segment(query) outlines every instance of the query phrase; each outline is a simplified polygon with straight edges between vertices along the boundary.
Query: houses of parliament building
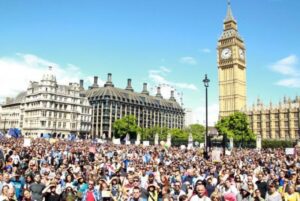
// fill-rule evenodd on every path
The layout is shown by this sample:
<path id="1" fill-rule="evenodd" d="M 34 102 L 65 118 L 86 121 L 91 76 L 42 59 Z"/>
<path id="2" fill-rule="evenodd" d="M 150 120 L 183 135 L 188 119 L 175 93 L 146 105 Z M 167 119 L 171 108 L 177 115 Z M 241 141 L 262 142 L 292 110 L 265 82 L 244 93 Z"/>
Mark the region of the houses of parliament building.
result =
<path id="1" fill-rule="evenodd" d="M 259 99 L 257 101 L 253 106 L 247 108 L 246 101 L 246 51 L 244 42 L 237 29 L 237 22 L 232 13 L 230 2 L 228 2 L 228 5 L 226 17 L 224 21 L 224 28 L 220 38 L 219 38 L 217 50 L 218 50 L 217 56 L 219 83 L 219 117 L 221 118 L 229 115 L 235 112 L 240 111 L 244 112 L 248 115 L 250 127 L 257 136 L 263 139 L 290 140 L 294 140 L 299 139 L 300 135 L 299 129 L 300 121 L 300 98 L 291 99 L 285 97 L 284 100 L 277 105 L 273 105 L 273 103 L 266 105 Z"/>

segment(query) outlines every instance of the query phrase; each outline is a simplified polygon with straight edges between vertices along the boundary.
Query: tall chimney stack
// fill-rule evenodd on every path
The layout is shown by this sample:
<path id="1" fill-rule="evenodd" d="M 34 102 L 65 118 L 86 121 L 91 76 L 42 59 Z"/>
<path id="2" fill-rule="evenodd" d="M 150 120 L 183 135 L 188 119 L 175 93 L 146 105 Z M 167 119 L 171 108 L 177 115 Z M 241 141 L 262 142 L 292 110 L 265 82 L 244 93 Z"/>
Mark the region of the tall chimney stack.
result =
<path id="1" fill-rule="evenodd" d="M 149 93 L 147 89 L 147 83 L 143 83 L 143 89 L 142 94 L 149 95 Z"/>
<path id="2" fill-rule="evenodd" d="M 126 90 L 132 91 L 133 92 L 134 91 L 132 87 L 131 82 L 133 80 L 129 79 L 127 81 L 127 85 Z"/>
<path id="3" fill-rule="evenodd" d="M 80 79 L 80 90 L 84 90 L 84 80 L 82 79 Z"/>
<path id="4" fill-rule="evenodd" d="M 159 87 L 157 87 L 157 92 L 156 97 L 161 98 L 163 98 L 161 92 L 161 88 Z"/>
<path id="5" fill-rule="evenodd" d="M 94 82 L 92 86 L 92 88 L 98 88 L 99 87 L 98 84 L 98 76 L 94 76 Z"/>
<path id="6" fill-rule="evenodd" d="M 107 77 L 107 81 L 104 86 L 106 87 L 109 86 L 114 87 L 113 83 L 112 82 L 112 74 L 110 73 L 108 73 Z"/>
<path id="7" fill-rule="evenodd" d="M 174 92 L 175 91 L 171 90 L 171 95 L 169 100 L 171 101 L 175 101 L 176 103 L 176 100 L 174 96 Z"/>

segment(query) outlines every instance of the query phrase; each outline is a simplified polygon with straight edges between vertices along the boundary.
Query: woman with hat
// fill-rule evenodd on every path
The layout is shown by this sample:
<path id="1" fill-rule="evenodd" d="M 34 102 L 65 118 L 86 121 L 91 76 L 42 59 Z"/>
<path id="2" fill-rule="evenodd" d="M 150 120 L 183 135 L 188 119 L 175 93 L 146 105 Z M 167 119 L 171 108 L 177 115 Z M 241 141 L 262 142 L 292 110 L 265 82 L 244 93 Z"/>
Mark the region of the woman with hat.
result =
<path id="1" fill-rule="evenodd" d="M 251 195 L 251 193 L 248 188 L 248 186 L 244 185 L 243 185 L 240 190 L 240 192 L 237 196 L 237 201 L 253 201 L 253 199 Z"/>
<path id="2" fill-rule="evenodd" d="M 68 184 L 67 184 L 65 189 L 63 193 L 62 194 L 62 200 L 65 201 L 75 201 L 77 197 L 76 196 L 76 191 L 73 187 L 72 185 Z"/>
<path id="3" fill-rule="evenodd" d="M 45 201 L 60 201 L 61 197 L 61 196 L 56 193 L 56 181 L 51 181 L 49 185 L 42 191 L 44 192 L 42 192 L 45 199 Z"/>

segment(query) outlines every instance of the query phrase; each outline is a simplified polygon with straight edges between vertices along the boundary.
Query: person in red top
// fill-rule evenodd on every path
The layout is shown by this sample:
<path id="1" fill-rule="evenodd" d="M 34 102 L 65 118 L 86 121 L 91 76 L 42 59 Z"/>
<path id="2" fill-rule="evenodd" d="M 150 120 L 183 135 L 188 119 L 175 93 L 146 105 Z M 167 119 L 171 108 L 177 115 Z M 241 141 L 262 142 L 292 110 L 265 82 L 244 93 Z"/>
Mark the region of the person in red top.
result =
<path id="1" fill-rule="evenodd" d="M 94 183 L 95 185 L 94 181 L 90 180 L 89 182 L 88 189 L 83 193 L 83 197 L 82 201 L 100 201 L 101 197 L 99 191 L 94 188 Z"/>

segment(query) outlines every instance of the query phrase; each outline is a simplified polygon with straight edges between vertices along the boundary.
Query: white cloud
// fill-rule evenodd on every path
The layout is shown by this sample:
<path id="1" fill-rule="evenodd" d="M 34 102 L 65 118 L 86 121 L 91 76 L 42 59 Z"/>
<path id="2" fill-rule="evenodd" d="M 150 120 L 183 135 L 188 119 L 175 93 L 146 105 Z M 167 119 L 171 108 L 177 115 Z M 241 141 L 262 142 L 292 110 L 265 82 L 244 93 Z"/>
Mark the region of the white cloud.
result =
<path id="1" fill-rule="evenodd" d="M 206 53 L 210 53 L 212 51 L 208 48 L 204 48 L 200 50 L 201 52 Z"/>
<path id="2" fill-rule="evenodd" d="M 271 70 L 284 76 L 287 76 L 287 78 L 282 79 L 276 82 L 275 84 L 281 86 L 292 88 L 300 88 L 300 71 L 298 67 L 298 57 L 295 55 L 291 55 L 289 56 L 284 58 L 276 62 L 272 65 L 270 66 Z"/>
<path id="3" fill-rule="evenodd" d="M 161 66 L 160 69 L 161 71 L 167 73 L 168 73 L 172 71 L 168 68 L 164 66 Z"/>
<path id="4" fill-rule="evenodd" d="M 192 110 L 193 122 L 194 123 L 198 123 L 204 125 L 205 125 L 206 121 L 206 111 L 205 104 L 204 102 L 203 106 L 200 106 L 195 109 Z M 218 119 L 219 111 L 219 104 L 217 103 L 213 103 L 208 105 L 208 124 L 209 126 L 213 126 L 217 123 Z"/>
<path id="5" fill-rule="evenodd" d="M 67 64 L 64 68 L 58 64 L 39 57 L 35 55 L 29 54 L 24 54 L 18 53 L 12 57 L 4 57 L 0 58 L 0 72 L 2 76 L 0 80 L 0 86 L 2 86 L 0 92 L 0 99 L 4 99 L 6 97 L 12 97 L 16 96 L 20 92 L 26 90 L 28 86 L 30 81 L 40 81 L 43 75 L 47 70 L 49 65 L 53 67 L 53 71 L 57 78 L 58 84 L 67 84 L 70 82 L 79 82 L 79 79 L 83 79 L 87 82 L 86 85 L 92 83 L 89 78 L 89 76 L 85 76 L 81 71 L 79 67 L 72 64 Z"/>
<path id="6" fill-rule="evenodd" d="M 186 56 L 187 57 L 182 57 L 179 59 L 180 63 L 191 65 L 196 65 L 197 63 L 196 59 L 194 57 Z"/>
<path id="7" fill-rule="evenodd" d="M 275 84 L 277 85 L 286 87 L 295 88 L 300 88 L 300 79 L 298 78 L 287 78 L 289 79 L 284 79 L 280 80 Z"/>
<path id="8" fill-rule="evenodd" d="M 291 55 L 278 61 L 271 66 L 271 69 L 276 72 L 283 75 L 294 76 L 298 76 L 300 75 L 299 68 L 298 70 L 296 66 L 298 63 L 298 59 L 296 55 Z"/>
<path id="9" fill-rule="evenodd" d="M 174 95 L 177 101 L 181 104 L 181 100 L 182 94 L 177 89 L 193 90 L 197 90 L 197 88 L 194 84 L 188 83 L 175 82 L 167 80 L 165 77 L 167 74 L 171 72 L 171 70 L 163 66 L 158 70 L 149 70 L 149 75 L 148 75 L 152 82 L 149 85 L 150 93 L 154 95 L 157 93 L 157 86 L 160 86 L 162 95 L 165 99 L 169 99 L 172 90 L 174 91 Z"/>
<path id="10" fill-rule="evenodd" d="M 182 89 L 197 90 L 197 88 L 194 84 L 186 83 L 174 82 L 166 80 L 165 76 L 164 78 L 164 73 L 167 71 L 155 70 L 150 70 L 149 73 L 149 77 L 156 85 L 160 84 L 169 85 L 175 87 L 181 88 Z"/>

